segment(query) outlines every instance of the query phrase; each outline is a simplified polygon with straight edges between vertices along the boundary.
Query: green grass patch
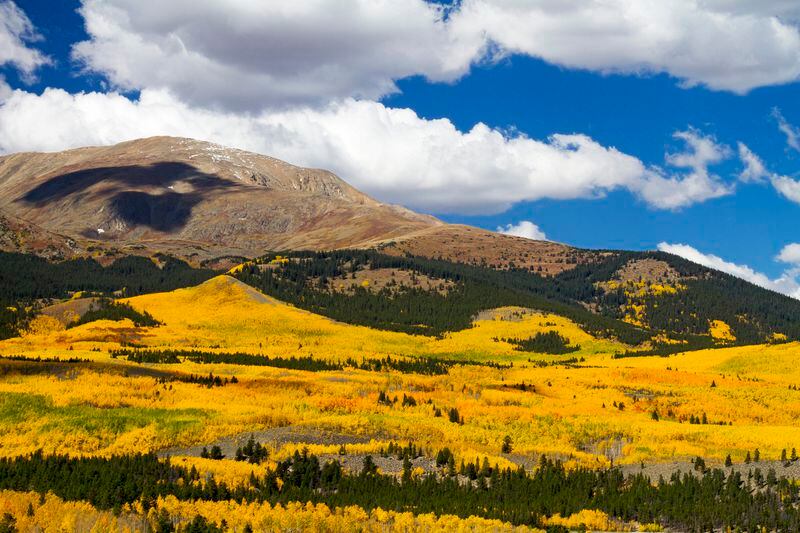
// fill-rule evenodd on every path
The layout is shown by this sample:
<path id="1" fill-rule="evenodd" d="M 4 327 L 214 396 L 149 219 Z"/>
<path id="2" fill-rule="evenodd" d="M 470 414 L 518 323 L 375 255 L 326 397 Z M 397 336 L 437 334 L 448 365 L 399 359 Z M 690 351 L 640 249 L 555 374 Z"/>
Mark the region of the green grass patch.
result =
<path id="1" fill-rule="evenodd" d="M 209 412 L 199 409 L 174 409 L 122 407 L 118 408 L 102 408 L 84 405 L 55 406 L 48 397 L 41 395 L 14 393 L 0 393 L 0 426 L 10 426 L 37 421 L 41 423 L 40 430 L 45 431 L 57 430 L 64 431 L 75 430 L 89 434 L 107 433 L 119 435 L 131 430 L 155 424 L 157 431 L 164 436 L 171 438 L 200 427 L 203 422 L 213 416 Z"/>

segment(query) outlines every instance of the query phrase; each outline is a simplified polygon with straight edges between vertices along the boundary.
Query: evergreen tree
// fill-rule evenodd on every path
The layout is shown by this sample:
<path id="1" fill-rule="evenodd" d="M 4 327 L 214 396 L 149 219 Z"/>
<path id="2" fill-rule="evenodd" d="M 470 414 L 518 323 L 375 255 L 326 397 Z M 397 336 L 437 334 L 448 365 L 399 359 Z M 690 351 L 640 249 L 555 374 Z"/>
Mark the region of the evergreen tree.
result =
<path id="1" fill-rule="evenodd" d="M 407 455 L 403 458 L 402 481 L 406 483 L 410 482 L 412 477 L 412 465 L 411 461 Z"/>
<path id="2" fill-rule="evenodd" d="M 377 466 L 374 461 L 371 455 L 368 455 L 364 457 L 362 469 L 361 474 L 362 476 L 366 476 L 375 475 L 377 472 Z"/>
<path id="3" fill-rule="evenodd" d="M 208 454 L 208 458 L 215 460 L 220 460 L 224 458 L 225 457 L 221 450 L 220 446 L 216 445 L 214 445 Z"/>
<path id="4" fill-rule="evenodd" d="M 17 533 L 16 520 L 12 514 L 6 512 L 0 520 L 0 533 Z"/>

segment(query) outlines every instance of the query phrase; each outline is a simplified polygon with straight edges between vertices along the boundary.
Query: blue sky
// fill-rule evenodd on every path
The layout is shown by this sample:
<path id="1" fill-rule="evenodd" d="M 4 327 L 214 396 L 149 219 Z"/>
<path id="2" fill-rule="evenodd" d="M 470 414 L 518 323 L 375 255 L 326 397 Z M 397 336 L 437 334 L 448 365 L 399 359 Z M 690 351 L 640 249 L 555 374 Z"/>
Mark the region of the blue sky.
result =
<path id="1" fill-rule="evenodd" d="M 800 86 L 795 84 L 757 89 L 744 96 L 701 88 L 681 89 L 668 75 L 643 76 L 602 75 L 581 71 L 569 71 L 532 58 L 514 57 L 498 65 L 477 69 L 457 84 L 431 84 L 417 78 L 400 83 L 402 93 L 386 99 L 388 104 L 412 108 L 427 118 L 450 117 L 462 130 L 479 121 L 501 128 L 514 127 L 537 139 L 555 132 L 585 132 L 604 145 L 610 145 L 654 164 L 662 164 L 665 152 L 680 149 L 670 135 L 691 125 L 715 136 L 717 140 L 735 147 L 737 141 L 743 141 L 762 157 L 772 171 L 794 176 L 800 171 L 798 153 L 788 148 L 771 110 L 777 106 L 788 120 L 800 117 Z M 778 275 L 784 267 L 773 260 L 786 243 L 800 240 L 797 227 L 787 222 L 800 219 L 800 206 L 764 186 L 741 184 L 735 194 L 677 210 L 657 210 L 623 192 L 612 193 L 602 200 L 586 200 L 521 202 L 505 212 L 490 216 L 444 215 L 443 219 L 491 228 L 527 219 L 536 222 L 552 239 L 584 247 L 600 248 L 653 249 L 662 241 L 688 243 L 704 251 Z M 714 169 L 724 178 L 734 181 L 743 164 L 734 156 Z"/>
<path id="2" fill-rule="evenodd" d="M 628 0 L 565 2 L 557 13 L 548 1 L 466 0 L 443 11 L 422 0 L 376 0 L 316 1 L 288 8 L 284 2 L 216 2 L 177 0 L 160 12 L 130 0 L 40 2 L 0 0 L 0 76 L 0 151 L 53 150 L 158 134 L 186 135 L 274 155 L 295 163 L 328 168 L 380 199 L 492 230 L 529 221 L 551 240 L 592 248 L 666 249 L 794 295 L 800 236 L 793 223 L 800 213 L 800 153 L 787 134 L 800 124 L 800 53 L 799 8 L 782 1 L 716 0 Z M 740 177 L 747 163 L 739 144 L 763 165 Z"/>

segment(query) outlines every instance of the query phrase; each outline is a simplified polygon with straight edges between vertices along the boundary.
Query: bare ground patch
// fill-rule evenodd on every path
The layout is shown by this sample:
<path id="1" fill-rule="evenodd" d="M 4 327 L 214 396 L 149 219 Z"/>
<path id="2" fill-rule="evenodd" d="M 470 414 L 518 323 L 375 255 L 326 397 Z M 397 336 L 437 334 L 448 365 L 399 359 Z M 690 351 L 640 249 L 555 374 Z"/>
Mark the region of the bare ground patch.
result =
<path id="1" fill-rule="evenodd" d="M 158 453 L 162 456 L 178 455 L 191 456 L 199 456 L 204 448 L 210 449 L 213 445 L 219 446 L 225 458 L 234 458 L 237 448 L 244 446 L 251 436 L 259 443 L 277 448 L 289 443 L 302 444 L 333 445 L 342 445 L 367 443 L 374 438 L 383 438 L 376 435 L 368 436 L 353 436 L 318 428 L 298 426 L 285 426 L 273 428 L 249 431 L 222 438 L 214 442 L 187 447 L 165 449 Z"/>
<path id="2" fill-rule="evenodd" d="M 780 461 L 763 461 L 747 463 L 735 463 L 730 467 L 726 467 L 721 463 L 714 463 L 706 461 L 706 468 L 720 468 L 729 475 L 738 472 L 746 480 L 750 472 L 755 473 L 757 468 L 765 478 L 770 469 L 774 470 L 777 477 L 785 477 L 789 479 L 800 479 L 800 461 L 784 463 Z M 659 477 L 669 480 L 673 473 L 677 473 L 681 475 L 689 474 L 698 476 L 702 474 L 691 461 L 677 461 L 665 463 L 648 463 L 636 465 L 625 465 L 620 467 L 621 471 L 627 475 L 641 473 L 648 477 L 652 482 L 658 481 Z"/>

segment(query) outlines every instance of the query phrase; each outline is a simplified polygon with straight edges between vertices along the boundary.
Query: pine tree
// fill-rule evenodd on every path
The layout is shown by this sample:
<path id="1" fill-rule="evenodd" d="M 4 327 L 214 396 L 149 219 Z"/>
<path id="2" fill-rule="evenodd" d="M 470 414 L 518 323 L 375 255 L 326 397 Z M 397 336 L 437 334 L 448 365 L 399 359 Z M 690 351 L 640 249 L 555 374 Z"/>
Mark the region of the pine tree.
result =
<path id="1" fill-rule="evenodd" d="M 487 457 L 484 457 L 483 460 L 480 472 L 481 477 L 488 477 L 491 473 L 491 467 L 489 461 Z"/>
<path id="2" fill-rule="evenodd" d="M 220 446 L 216 445 L 213 445 L 208 455 L 209 459 L 219 460 L 223 459 L 225 457 L 221 450 Z"/>
<path id="3" fill-rule="evenodd" d="M 362 473 L 361 471 L 362 476 L 373 475 L 377 474 L 377 466 L 374 461 L 371 455 L 366 455 L 363 461 Z"/>
<path id="4" fill-rule="evenodd" d="M 699 456 L 695 458 L 694 463 L 694 469 L 701 472 L 705 472 L 706 466 L 704 459 Z"/>
<path id="5" fill-rule="evenodd" d="M 448 412 L 448 417 L 450 422 L 453 423 L 463 424 L 463 417 L 462 419 L 457 408 L 453 407 Z"/>
<path id="6" fill-rule="evenodd" d="M 510 436 L 506 435 L 503 439 L 501 449 L 501 453 L 506 454 L 507 454 L 511 453 L 513 448 L 512 445 L 512 440 Z"/>
<path id="7" fill-rule="evenodd" d="M 412 464 L 408 456 L 409 455 L 405 455 L 403 461 L 402 479 L 403 483 L 409 483 L 412 478 Z"/>
<path id="8" fill-rule="evenodd" d="M 5 513 L 0 521 L 0 533 L 17 533 L 16 520 L 13 515 L 9 513 Z"/>
<path id="9" fill-rule="evenodd" d="M 456 472 L 454 456 L 451 454 L 448 460 L 447 467 L 447 475 L 450 477 L 454 477 L 456 476 Z"/>

